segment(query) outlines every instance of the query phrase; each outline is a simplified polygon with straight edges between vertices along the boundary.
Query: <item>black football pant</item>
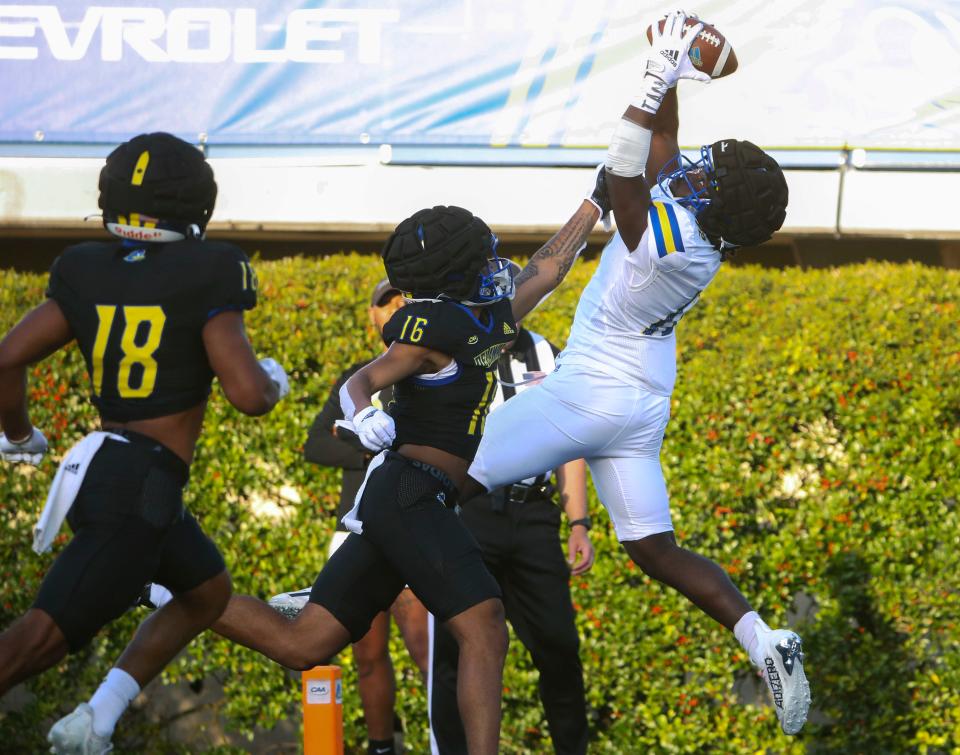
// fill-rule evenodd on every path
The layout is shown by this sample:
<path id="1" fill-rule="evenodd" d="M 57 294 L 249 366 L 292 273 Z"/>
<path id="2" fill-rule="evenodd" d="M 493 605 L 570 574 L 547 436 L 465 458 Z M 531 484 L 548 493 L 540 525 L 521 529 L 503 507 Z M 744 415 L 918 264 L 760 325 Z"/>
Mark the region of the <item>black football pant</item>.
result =
<path id="1" fill-rule="evenodd" d="M 226 569 L 221 554 L 183 505 L 181 492 L 189 476 L 189 467 L 178 456 L 158 442 L 132 431 L 123 430 L 127 443 L 107 438 L 91 461 L 67 520 L 75 534 L 45 576 L 33 606 L 48 613 L 63 633 L 72 653 L 84 647 L 101 628 L 126 612 L 133 605 L 147 582 L 157 582 L 177 593 L 190 591 Z"/>
<path id="2" fill-rule="evenodd" d="M 579 657 L 579 645 L 569 587 L 569 570 L 560 540 L 560 509 L 549 500 L 540 499 L 523 502 L 503 502 L 502 493 L 497 501 L 493 495 L 479 496 L 462 506 L 461 517 L 481 546 L 486 564 L 500 585 L 507 617 L 516 635 L 528 650 L 539 673 L 539 691 L 555 752 L 561 755 L 579 755 L 587 751 L 588 731 L 582 669 Z M 437 622 L 434 626 L 431 678 L 431 726 L 441 755 L 462 755 L 467 752 L 464 732 L 456 703 L 456 674 L 459 648 L 452 636 Z"/>

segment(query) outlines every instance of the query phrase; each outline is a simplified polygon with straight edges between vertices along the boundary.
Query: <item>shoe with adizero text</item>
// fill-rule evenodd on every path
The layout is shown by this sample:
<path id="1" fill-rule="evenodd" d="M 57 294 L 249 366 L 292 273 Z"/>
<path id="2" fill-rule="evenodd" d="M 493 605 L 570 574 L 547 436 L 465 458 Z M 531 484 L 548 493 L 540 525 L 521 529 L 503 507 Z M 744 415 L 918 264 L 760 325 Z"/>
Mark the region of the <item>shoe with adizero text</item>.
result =
<path id="1" fill-rule="evenodd" d="M 268 602 L 272 608 L 289 619 L 295 619 L 303 610 L 309 600 L 311 588 L 301 590 L 287 593 L 283 593 L 273 596 Z"/>
<path id="2" fill-rule="evenodd" d="M 767 630 L 757 627 L 764 665 L 763 675 L 772 694 L 776 711 L 781 727 L 785 734 L 792 735 L 797 734 L 805 723 L 811 700 L 809 686 L 803 667 L 804 656 L 800 637 L 791 630 Z"/>
<path id="3" fill-rule="evenodd" d="M 48 735 L 48 740 L 52 746 L 50 752 L 62 755 L 104 755 L 113 749 L 110 738 L 98 735 L 93 731 L 93 711 L 89 704 L 81 703 L 72 713 L 62 718 L 54 724 Z"/>

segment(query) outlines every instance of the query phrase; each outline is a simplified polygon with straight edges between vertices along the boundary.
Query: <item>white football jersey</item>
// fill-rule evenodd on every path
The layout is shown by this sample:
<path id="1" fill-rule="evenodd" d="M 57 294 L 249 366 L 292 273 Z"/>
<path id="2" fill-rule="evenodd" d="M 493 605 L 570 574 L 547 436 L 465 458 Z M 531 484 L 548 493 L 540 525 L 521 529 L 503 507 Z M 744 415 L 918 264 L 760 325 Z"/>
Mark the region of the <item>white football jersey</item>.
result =
<path id="1" fill-rule="evenodd" d="M 557 360 L 561 365 L 576 364 L 617 376 L 659 395 L 671 395 L 676 377 L 674 329 L 681 318 L 697 301 L 701 292 L 715 276 L 721 264 L 721 256 L 698 227 L 694 215 L 658 187 L 653 187 L 647 227 L 636 250 L 631 254 L 617 232 L 603 250 L 597 270 L 581 296 L 566 347 Z"/>

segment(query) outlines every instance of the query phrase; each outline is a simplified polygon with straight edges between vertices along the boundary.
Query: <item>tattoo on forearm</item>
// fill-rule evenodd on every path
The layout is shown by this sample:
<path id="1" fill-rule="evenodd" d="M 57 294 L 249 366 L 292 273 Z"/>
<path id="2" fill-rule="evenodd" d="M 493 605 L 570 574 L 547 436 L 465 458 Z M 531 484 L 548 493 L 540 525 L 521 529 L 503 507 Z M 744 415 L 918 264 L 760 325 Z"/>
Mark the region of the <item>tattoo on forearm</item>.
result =
<path id="1" fill-rule="evenodd" d="M 537 276 L 539 272 L 539 264 L 551 260 L 558 266 L 554 286 L 559 285 L 570 269 L 596 222 L 594 212 L 587 208 L 582 208 L 542 247 L 535 253 L 516 279 L 516 285 L 520 285 L 525 281 Z"/>

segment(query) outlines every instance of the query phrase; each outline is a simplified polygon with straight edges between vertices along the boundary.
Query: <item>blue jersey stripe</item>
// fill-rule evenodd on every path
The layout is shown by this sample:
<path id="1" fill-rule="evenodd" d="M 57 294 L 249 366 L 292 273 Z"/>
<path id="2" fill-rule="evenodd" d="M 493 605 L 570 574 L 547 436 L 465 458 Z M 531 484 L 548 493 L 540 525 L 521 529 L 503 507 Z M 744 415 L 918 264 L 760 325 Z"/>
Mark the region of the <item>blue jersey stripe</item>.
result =
<path id="1" fill-rule="evenodd" d="M 659 215 L 655 202 L 650 207 L 648 212 L 649 218 L 649 225 L 653 232 L 659 257 L 664 257 L 667 253 L 665 242 L 663 236 Z"/>
<path id="2" fill-rule="evenodd" d="M 672 236 L 674 248 L 669 251 L 677 251 L 684 252 L 684 247 L 680 230 L 674 207 L 665 203 L 664 206 L 668 218 Z"/>

